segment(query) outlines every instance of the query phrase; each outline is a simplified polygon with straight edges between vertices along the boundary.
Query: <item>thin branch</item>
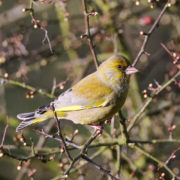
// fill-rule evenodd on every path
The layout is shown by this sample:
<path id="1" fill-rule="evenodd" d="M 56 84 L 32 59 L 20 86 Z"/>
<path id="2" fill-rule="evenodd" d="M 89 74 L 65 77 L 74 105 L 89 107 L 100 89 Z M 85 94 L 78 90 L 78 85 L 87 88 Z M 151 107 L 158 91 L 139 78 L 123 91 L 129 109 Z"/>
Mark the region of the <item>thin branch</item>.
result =
<path id="1" fill-rule="evenodd" d="M 175 178 L 180 179 L 180 177 L 175 174 L 166 164 L 155 157 L 144 150 L 137 145 L 133 144 L 134 145 L 128 146 L 135 149 L 143 154 L 147 157 L 151 159 L 157 163 L 159 164 L 157 165 L 161 165 L 160 166 L 165 168 L 169 173 L 172 177 L 173 178 Z"/>
<path id="2" fill-rule="evenodd" d="M 133 143 L 146 144 L 151 144 L 166 143 L 180 143 L 180 139 L 171 139 L 167 138 L 169 139 L 159 139 L 145 140 L 129 140 L 129 143 Z"/>
<path id="3" fill-rule="evenodd" d="M 47 29 L 42 25 L 38 19 L 36 19 L 34 12 L 34 7 L 33 9 L 34 1 L 35 0 L 30 0 L 30 8 L 28 9 L 24 9 L 24 12 L 29 11 L 30 11 L 30 14 L 32 21 L 33 24 L 35 29 L 38 28 L 45 32 L 44 39 L 42 41 L 43 45 L 46 40 L 47 40 L 49 47 L 49 48 L 51 52 L 52 53 L 53 53 L 52 46 L 49 38 Z"/>
<path id="4" fill-rule="evenodd" d="M 54 53 L 52 47 L 51 43 L 49 38 L 47 29 L 45 27 L 41 26 L 40 28 L 43 32 L 44 30 L 45 36 L 44 34 L 44 39 L 42 41 L 43 45 L 47 39 L 47 41 L 49 46 L 49 48 L 52 54 Z"/>
<path id="5" fill-rule="evenodd" d="M 129 140 L 128 144 L 129 143 L 147 144 L 151 144 L 168 143 L 180 143 L 180 139 L 171 139 L 173 140 L 167 139 L 154 139 L 150 140 Z M 117 140 L 113 141 L 112 141 L 104 143 L 96 143 L 98 144 L 89 145 L 88 149 L 89 148 L 93 148 L 102 147 L 109 147 L 117 145 L 121 146 L 124 145 L 121 141 Z M 35 147 L 35 150 L 36 152 L 41 151 L 48 153 L 46 154 L 48 155 L 59 152 L 59 148 L 49 148 L 47 147 L 43 148 Z M 69 145 L 73 147 L 68 150 L 81 149 L 84 147 L 82 146 L 80 146 L 73 143 L 69 143 L 68 141 L 65 141 L 67 145 Z M 56 141 L 61 142 L 61 139 L 57 137 L 51 137 L 54 135 L 50 135 L 42 133 L 42 131 L 35 131 L 38 133 L 44 135 L 44 136 L 55 140 Z M 6 150 L 13 150 L 17 149 L 17 146 L 13 145 L 3 145 L 3 149 Z M 29 150 L 30 150 L 31 146 L 27 146 L 25 147 L 26 151 Z"/>
<path id="6" fill-rule="evenodd" d="M 133 63 L 132 66 L 135 66 L 139 60 L 141 56 L 145 53 L 145 49 L 150 38 L 152 34 L 158 26 L 161 19 L 165 12 L 169 6 L 169 5 L 171 2 L 171 0 L 168 0 L 161 11 L 159 15 L 152 26 L 148 32 L 149 33 L 145 33 L 144 36 L 144 40 L 140 50 Z"/>
<path id="7" fill-rule="evenodd" d="M 48 138 L 53 139 L 57 141 L 62 142 L 62 139 L 58 138 L 59 137 L 54 137 L 54 136 L 49 134 L 42 130 L 40 131 L 41 130 L 36 130 L 37 133 L 42 135 Z M 82 149 L 82 147 L 78 145 L 68 141 L 65 141 L 66 144 L 71 146 L 77 149 Z"/>
<path id="8" fill-rule="evenodd" d="M 121 168 L 122 166 L 121 160 L 122 146 L 116 146 L 117 156 L 117 174 L 120 179 Z"/>
<path id="9" fill-rule="evenodd" d="M 89 161 L 85 161 L 81 163 L 77 166 L 73 168 L 75 169 L 72 169 L 75 163 L 75 162 L 73 164 L 71 163 L 66 171 L 67 172 L 64 174 L 68 174 L 76 172 L 81 168 L 87 164 L 88 162 Z M 89 157 L 91 158 L 89 159 L 93 159 L 99 155 L 103 152 L 104 152 L 105 148 L 104 146 L 103 148 L 101 148 Z M 62 176 L 57 176 L 52 179 L 53 180 L 57 180 L 62 178 Z M 82 157 L 79 156 L 78 155 L 76 160 L 74 157 L 74 161 L 77 161 Z M 63 177 L 63 178 L 67 178 L 69 176 L 66 175 L 64 176 Z"/>
<path id="10" fill-rule="evenodd" d="M 82 153 L 87 153 L 87 150 L 91 143 L 98 137 L 100 133 L 97 132 L 100 130 L 97 130 L 99 129 L 95 130 L 94 134 L 92 135 L 84 146 L 82 150 Z"/>
<path id="11" fill-rule="evenodd" d="M 82 155 L 86 153 L 87 153 L 87 149 L 90 145 L 99 135 L 100 131 L 98 129 L 96 130 L 95 131 L 91 136 L 87 142 L 86 142 L 84 146 L 82 146 L 81 153 L 80 151 L 79 155 L 76 156 L 73 160 L 64 174 L 63 179 L 65 179 L 69 174 L 75 163 L 81 158 L 82 158 Z"/>
<path id="12" fill-rule="evenodd" d="M 84 16 L 84 20 L 85 26 L 86 36 L 88 40 L 88 44 L 93 58 L 95 66 L 96 66 L 96 70 L 97 69 L 99 64 L 98 61 L 96 53 L 95 48 L 93 41 L 93 39 L 91 35 L 90 28 L 89 19 L 90 13 L 88 13 L 87 7 L 86 0 L 82 0 L 81 3 L 82 1 L 82 5 Z"/>
<path id="13" fill-rule="evenodd" d="M 95 152 L 93 152 L 95 153 L 90 156 L 90 159 L 93 159 L 105 151 L 106 147 L 101 147 L 103 148 L 98 148 L 100 149 Z M 81 163 L 73 169 L 72 168 L 71 173 L 76 172 L 77 171 L 88 163 L 88 161 L 85 161 Z"/>
<path id="14" fill-rule="evenodd" d="M 160 42 L 161 45 L 165 50 L 173 59 L 173 61 L 174 59 L 173 64 L 177 65 L 177 67 L 179 70 L 180 68 L 178 68 L 178 62 L 180 59 L 179 55 L 177 55 L 177 53 L 170 50 L 168 48 L 165 44 L 161 43 Z"/>
<path id="15" fill-rule="evenodd" d="M 4 129 L 3 137 L 2 138 L 1 142 L 0 149 L 3 147 L 6 135 L 8 127 L 9 127 L 9 121 L 7 116 L 7 123 Z"/>
<path id="16" fill-rule="evenodd" d="M 58 120 L 57 114 L 55 110 L 54 104 L 52 102 L 51 104 L 51 108 L 53 112 L 54 116 L 54 118 L 56 121 L 58 132 L 58 134 L 60 138 L 63 145 L 64 150 L 69 160 L 72 161 L 73 160 L 67 148 L 67 146 L 63 137 L 60 124 L 60 120 Z"/>
<path id="17" fill-rule="evenodd" d="M 173 82 L 174 82 L 176 78 L 180 75 L 180 71 L 178 71 L 170 80 L 166 82 L 161 86 L 160 86 L 156 92 L 150 97 L 149 97 L 145 103 L 136 114 L 132 120 L 132 121 L 127 128 L 127 130 L 129 133 L 136 122 L 146 109 L 152 101 L 153 100 L 153 96 L 154 97 L 157 95 L 168 86 Z"/>
<path id="18" fill-rule="evenodd" d="M 170 56 L 173 56 L 172 53 L 164 43 L 160 43 L 161 45 Z"/>
<path id="19" fill-rule="evenodd" d="M 28 90 L 33 92 L 37 92 L 42 95 L 46 96 L 50 98 L 54 98 L 56 97 L 52 94 L 46 92 L 41 89 L 37 89 L 29 85 L 27 85 L 24 83 L 18 81 L 7 79 L 1 76 L 0 77 L 1 81 L 3 81 L 2 85 L 3 84 L 9 84 L 17 86 Z"/>
<path id="20" fill-rule="evenodd" d="M 33 155 L 25 157 L 20 156 L 22 157 L 19 157 L 15 155 L 11 154 L 3 149 L 2 147 L 1 150 L 3 154 L 3 156 L 7 156 L 13 159 L 15 159 L 19 161 L 29 161 L 27 160 L 37 157 Z"/>
<path id="21" fill-rule="evenodd" d="M 33 158 L 40 156 L 47 156 L 53 154 L 59 153 L 59 148 L 51 149 L 53 148 L 42 148 L 44 149 L 36 148 L 36 146 L 34 150 L 38 152 L 38 151 L 45 152 L 42 154 L 38 154 L 38 153 L 28 156 L 22 157 L 18 157 L 6 151 L 6 148 L 8 151 L 12 149 L 13 150 L 17 149 L 17 146 L 11 145 L 4 145 L 2 149 L 1 147 L 1 154 L 2 152 L 4 156 L 5 155 L 11 158 L 21 161 L 26 161 Z M 155 139 L 151 140 L 143 140 L 145 141 L 139 140 L 129 140 L 129 145 L 134 144 L 150 144 L 167 143 L 180 143 L 180 139 L 175 139 L 171 140 L 167 139 Z M 91 145 L 90 144 L 88 148 L 106 147 L 111 147 L 116 145 L 120 146 L 125 145 L 121 141 L 117 140 L 112 142 L 112 141 L 104 143 L 99 143 Z M 85 146 L 81 146 L 75 145 L 75 147 L 68 150 L 72 150 L 75 148 L 81 149 Z M 26 151 L 29 150 L 31 150 L 32 147 L 30 146 L 26 146 Z M 61 139 L 59 138 L 52 138 L 53 139 L 61 142 Z M 65 142 L 69 145 L 70 145 L 67 141 Z M 51 134 L 50 136 L 47 137 L 51 138 Z M 74 144 L 70 144 L 73 146 L 74 146 Z M 72 171 L 74 172 L 73 169 Z M 38 133 L 40 133 L 39 131 Z"/>
<path id="22" fill-rule="evenodd" d="M 145 144 L 151 144 L 166 143 L 180 143 L 180 139 L 171 139 L 173 140 L 167 139 L 154 139 L 150 140 L 129 140 L 128 144 L 134 143 Z M 122 139 L 116 139 L 118 140 L 110 141 L 108 143 L 108 141 L 105 143 L 100 143 L 94 144 L 89 146 L 89 148 L 104 147 L 109 147 L 117 145 L 121 146 L 126 144 L 126 142 L 121 140 Z"/>
<path id="23" fill-rule="evenodd" d="M 69 166 L 67 170 L 66 170 L 62 179 L 66 179 L 68 176 L 75 163 L 81 158 L 81 154 L 79 154 L 79 155 L 75 157 Z"/>
<path id="24" fill-rule="evenodd" d="M 119 179 L 115 177 L 112 175 L 111 175 L 110 171 L 105 169 L 101 166 L 96 163 L 86 156 L 87 155 L 82 154 L 81 157 L 90 163 L 99 170 L 106 174 L 108 176 L 113 180 L 119 180 Z"/>
<path id="25" fill-rule="evenodd" d="M 121 136 L 123 140 L 124 138 L 124 140 L 126 144 L 129 140 L 129 136 L 127 130 L 126 123 L 125 125 L 125 120 L 126 120 L 121 111 L 118 112 L 119 116 L 120 122 Z"/>
<path id="26" fill-rule="evenodd" d="M 167 165 L 171 159 L 173 159 L 177 156 L 175 155 L 179 150 L 180 152 L 180 147 L 179 147 L 173 151 L 170 156 L 166 161 L 165 164 Z"/>

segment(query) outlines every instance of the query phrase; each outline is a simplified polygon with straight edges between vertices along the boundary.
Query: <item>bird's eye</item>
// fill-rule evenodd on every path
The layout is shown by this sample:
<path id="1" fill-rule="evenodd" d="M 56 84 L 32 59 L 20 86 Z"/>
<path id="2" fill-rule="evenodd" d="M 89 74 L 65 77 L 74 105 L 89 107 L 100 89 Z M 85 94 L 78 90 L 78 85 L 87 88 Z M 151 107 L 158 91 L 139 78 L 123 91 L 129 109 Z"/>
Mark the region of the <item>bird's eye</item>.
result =
<path id="1" fill-rule="evenodd" d="M 117 65 L 117 68 L 121 70 L 124 68 L 120 65 Z"/>

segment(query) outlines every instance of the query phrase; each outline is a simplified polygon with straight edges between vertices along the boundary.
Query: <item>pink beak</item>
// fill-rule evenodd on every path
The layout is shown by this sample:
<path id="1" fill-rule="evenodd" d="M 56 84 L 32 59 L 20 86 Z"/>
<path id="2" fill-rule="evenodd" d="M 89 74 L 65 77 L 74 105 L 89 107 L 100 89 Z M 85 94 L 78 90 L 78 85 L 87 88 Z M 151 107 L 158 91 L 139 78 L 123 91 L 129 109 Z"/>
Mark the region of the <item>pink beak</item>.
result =
<path id="1" fill-rule="evenodd" d="M 138 69 L 134 68 L 136 67 L 129 66 L 128 67 L 125 71 L 126 75 L 134 74 L 134 73 L 138 72 Z"/>

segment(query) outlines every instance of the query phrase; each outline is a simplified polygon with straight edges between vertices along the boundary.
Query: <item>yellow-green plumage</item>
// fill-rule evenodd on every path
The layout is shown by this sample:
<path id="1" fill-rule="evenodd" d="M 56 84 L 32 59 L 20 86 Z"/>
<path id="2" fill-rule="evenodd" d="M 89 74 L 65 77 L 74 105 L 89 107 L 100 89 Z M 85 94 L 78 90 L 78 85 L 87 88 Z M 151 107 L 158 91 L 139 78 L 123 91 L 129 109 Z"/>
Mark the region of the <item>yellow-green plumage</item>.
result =
<path id="1" fill-rule="evenodd" d="M 129 74 L 132 74 L 132 72 L 128 74 L 127 72 L 129 64 L 125 58 L 121 56 L 114 55 L 110 58 L 101 64 L 97 71 L 84 78 L 71 88 L 66 91 L 57 98 L 54 102 L 55 111 L 57 112 L 58 118 L 71 120 L 75 123 L 84 124 L 88 124 L 92 125 L 97 124 L 105 120 L 110 118 L 117 112 L 118 112 L 124 103 L 127 96 L 129 80 Z M 42 107 L 31 113 L 23 113 L 16 116 L 22 121 L 16 130 L 18 131 L 29 125 L 41 122 L 49 118 L 53 117 L 53 113 L 51 110 L 49 105 Z"/>

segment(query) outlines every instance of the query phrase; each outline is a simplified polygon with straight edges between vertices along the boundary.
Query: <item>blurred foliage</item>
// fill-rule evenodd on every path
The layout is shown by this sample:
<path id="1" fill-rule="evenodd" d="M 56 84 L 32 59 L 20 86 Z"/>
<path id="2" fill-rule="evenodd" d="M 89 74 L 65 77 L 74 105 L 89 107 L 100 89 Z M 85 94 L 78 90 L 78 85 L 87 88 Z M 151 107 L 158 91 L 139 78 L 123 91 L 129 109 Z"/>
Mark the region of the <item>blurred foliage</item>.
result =
<path id="1" fill-rule="evenodd" d="M 42 44 L 46 32 L 40 28 L 36 28 L 32 22 L 32 18 L 29 11 L 22 8 L 29 8 L 30 1 L 19 0 L 15 1 L 7 0 L 0 0 L 0 76 L 27 84 L 39 91 L 47 92 L 52 97 L 58 95 L 95 69 L 86 38 L 79 38 L 85 33 L 84 22 L 84 17 L 80 0 L 37 0 L 33 2 L 34 16 L 47 31 L 53 51 L 51 53 L 47 40 Z M 46 139 L 35 132 L 33 128 L 39 129 L 43 128 L 51 134 L 57 134 L 53 119 L 22 131 L 28 146 L 24 146 L 19 140 L 15 129 L 19 122 L 16 117 L 17 113 L 32 111 L 38 107 L 51 102 L 52 98 L 33 91 L 32 97 L 30 90 L 8 83 L 0 78 L 0 137 L 2 137 L 8 118 L 9 126 L 3 148 L 8 152 L 16 157 L 20 158 L 31 156 L 31 145 L 34 144 L 35 150 L 43 154 L 42 158 L 33 158 L 21 164 L 21 161 L 6 156 L 0 157 L 0 179 L 34 179 L 50 179 L 63 174 L 69 165 L 65 154 L 60 153 L 59 142 L 52 139 Z M 162 0 L 149 2 L 145 0 L 140 1 L 120 0 L 99 0 L 93 1 L 87 0 L 88 12 L 98 12 L 98 16 L 90 16 L 90 29 L 99 61 L 101 62 L 112 55 L 115 50 L 124 54 L 133 62 L 142 44 L 143 38 L 139 35 L 140 31 L 147 32 L 159 14 L 165 2 Z M 136 77 L 132 77 L 129 95 L 123 108 L 123 114 L 128 119 L 125 124 L 129 125 L 132 119 L 145 102 L 142 91 L 148 87 L 155 80 L 161 84 L 167 81 L 176 73 L 177 69 L 173 63 L 173 58 L 164 50 L 160 44 L 162 42 L 179 55 L 180 49 L 180 4 L 178 0 L 171 0 L 172 6 L 165 13 L 157 29 L 152 35 L 145 51 L 151 55 L 143 55 L 137 65 L 139 72 Z M 180 113 L 180 98 L 178 82 L 170 85 L 157 96 L 138 120 L 129 135 L 132 140 L 150 141 L 154 139 L 161 140 L 166 139 L 166 143 L 162 141 L 146 144 L 140 143 L 140 147 L 163 162 L 167 160 L 173 151 L 179 147 L 180 137 Z M 155 179 L 170 179 L 171 177 L 163 167 L 159 169 L 159 165 L 150 158 L 136 149 L 125 146 L 120 147 L 116 146 L 91 148 L 87 151 L 90 156 L 97 153 L 94 161 L 100 164 L 114 175 L 120 174 L 120 178 L 124 180 L 132 179 L 137 180 L 144 179 L 148 180 Z M 68 179 L 88 180 L 93 179 L 109 179 L 102 173 L 89 163 L 80 168 L 73 170 Z M 92 132 L 88 126 L 76 125 L 68 121 L 63 121 L 62 128 L 64 134 L 70 137 L 77 128 L 79 132 L 73 143 L 80 144 L 85 143 Z M 119 132 L 119 119 L 115 118 L 114 130 L 110 124 L 106 125 L 102 136 L 97 138 L 96 143 L 104 143 L 108 140 L 114 140 Z M 180 152 L 176 152 L 176 157 L 169 162 L 168 166 L 175 174 L 180 175 Z M 86 161 L 80 160 L 75 168 L 79 166 Z M 77 150 L 71 150 L 73 156 L 77 155 Z"/>

